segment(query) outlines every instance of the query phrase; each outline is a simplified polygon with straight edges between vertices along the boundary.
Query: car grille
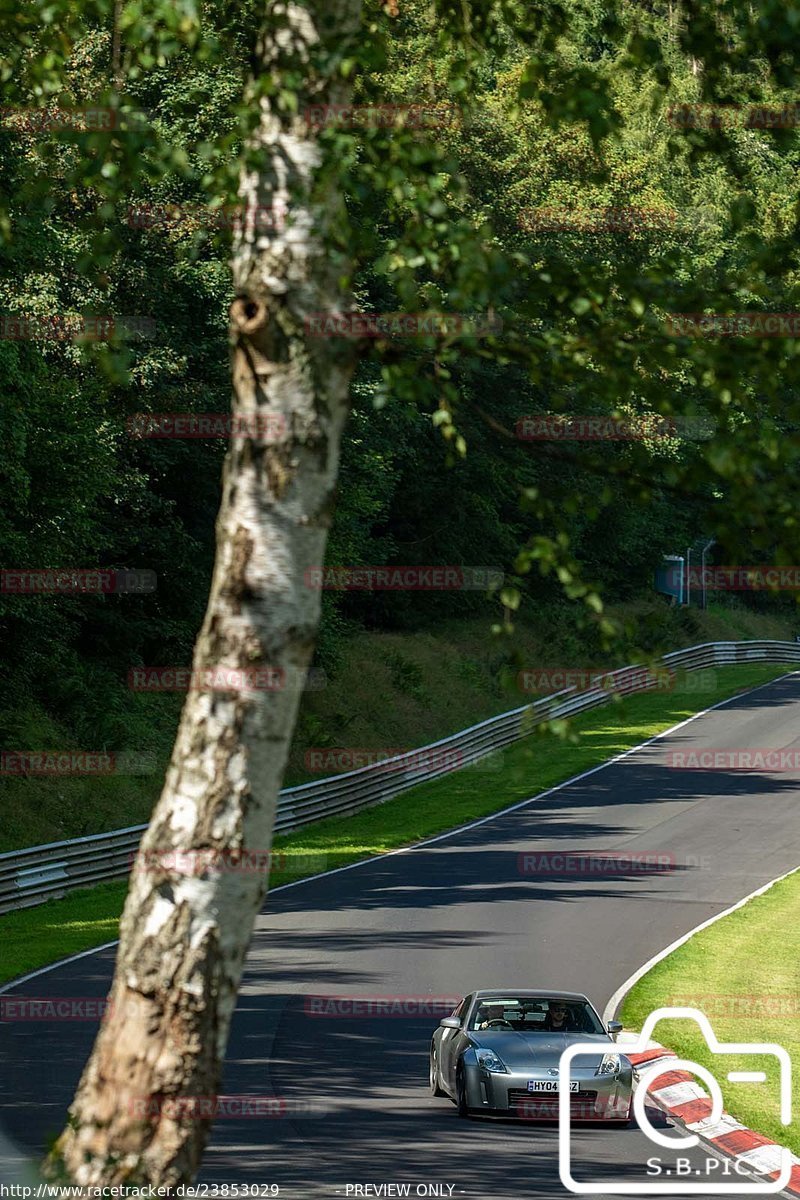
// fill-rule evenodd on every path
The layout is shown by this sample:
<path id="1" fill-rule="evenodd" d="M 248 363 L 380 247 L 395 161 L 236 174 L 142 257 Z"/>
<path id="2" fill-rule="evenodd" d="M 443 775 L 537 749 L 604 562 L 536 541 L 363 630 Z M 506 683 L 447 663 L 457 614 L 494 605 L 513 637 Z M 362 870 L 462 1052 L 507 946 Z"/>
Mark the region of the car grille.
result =
<path id="1" fill-rule="evenodd" d="M 508 1093 L 508 1103 L 509 1107 L 522 1103 L 542 1102 L 558 1104 L 558 1093 L 533 1093 L 521 1088 L 509 1088 Z M 572 1103 L 595 1101 L 597 1097 L 597 1090 L 582 1090 L 570 1094 L 570 1099 Z"/>
<path id="2" fill-rule="evenodd" d="M 530 1093 L 525 1089 L 511 1087 L 508 1091 L 508 1109 L 515 1116 L 524 1120 L 559 1120 L 559 1098 L 557 1093 Z M 597 1120 L 598 1116 L 595 1106 L 598 1092 L 589 1090 L 570 1093 L 570 1116 L 574 1119 Z"/>

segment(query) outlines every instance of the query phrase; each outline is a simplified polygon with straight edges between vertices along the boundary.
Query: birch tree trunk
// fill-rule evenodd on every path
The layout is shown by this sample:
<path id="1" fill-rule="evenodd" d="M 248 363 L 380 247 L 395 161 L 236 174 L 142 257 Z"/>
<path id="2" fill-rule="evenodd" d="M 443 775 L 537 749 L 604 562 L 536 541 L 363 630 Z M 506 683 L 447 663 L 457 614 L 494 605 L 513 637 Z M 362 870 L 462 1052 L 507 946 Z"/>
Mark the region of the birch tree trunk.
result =
<path id="1" fill-rule="evenodd" d="M 231 311 L 233 413 L 251 426 L 233 437 L 225 465 L 215 565 L 207 613 L 195 649 L 193 670 L 226 675 L 189 691 L 166 781 L 139 855 L 151 869 L 134 871 L 124 915 L 109 1008 L 77 1092 L 67 1125 L 44 1167 L 49 1177 L 81 1184 L 177 1184 L 194 1178 L 212 1121 L 191 1098 L 216 1096 L 246 949 L 267 886 L 265 872 L 209 868 L 194 876 L 161 863 L 161 851 L 234 851 L 264 851 L 270 848 L 276 803 L 319 619 L 320 593 L 306 585 L 306 571 L 322 564 L 333 507 L 340 444 L 355 353 L 351 343 L 305 335 L 305 315 L 348 307 L 344 284 L 350 264 L 329 245 L 328 226 L 340 217 L 343 201 L 319 149 L 317 129 L 302 114 L 311 105 L 348 103 L 349 92 L 337 73 L 359 30 L 359 0 L 284 0 L 271 6 L 257 53 L 261 83 L 304 80 L 294 113 L 261 98 L 259 124 L 240 184 L 245 217 L 233 248 L 235 299 Z M 286 686 L 271 691 L 258 685 L 273 667 L 286 672 Z M 287 217 L 270 230 L 263 214 L 286 211 Z"/>

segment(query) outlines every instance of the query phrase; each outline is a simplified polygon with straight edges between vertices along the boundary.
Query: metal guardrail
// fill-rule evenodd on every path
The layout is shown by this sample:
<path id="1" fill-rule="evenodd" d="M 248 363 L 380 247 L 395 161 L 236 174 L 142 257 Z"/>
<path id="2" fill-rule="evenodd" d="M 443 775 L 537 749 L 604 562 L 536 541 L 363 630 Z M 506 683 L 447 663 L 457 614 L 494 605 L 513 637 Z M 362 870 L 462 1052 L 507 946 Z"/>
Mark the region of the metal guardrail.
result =
<path id="1" fill-rule="evenodd" d="M 494 717 L 428 745 L 349 772 L 281 790 L 279 794 L 275 833 L 286 833 L 325 818 L 351 814 L 390 799 L 409 788 L 471 764 L 530 734 L 539 723 L 556 718 L 572 716 L 608 702 L 612 693 L 625 694 L 655 689 L 662 683 L 659 674 L 639 666 L 598 673 L 598 685 L 583 689 L 571 687 Z M 0 854 L 0 914 L 36 904 L 100 881 L 126 876 L 146 824 L 109 832 Z M 800 663 L 800 643 L 761 641 L 707 643 L 668 654 L 658 661 L 662 671 L 693 670 L 747 662 Z"/>

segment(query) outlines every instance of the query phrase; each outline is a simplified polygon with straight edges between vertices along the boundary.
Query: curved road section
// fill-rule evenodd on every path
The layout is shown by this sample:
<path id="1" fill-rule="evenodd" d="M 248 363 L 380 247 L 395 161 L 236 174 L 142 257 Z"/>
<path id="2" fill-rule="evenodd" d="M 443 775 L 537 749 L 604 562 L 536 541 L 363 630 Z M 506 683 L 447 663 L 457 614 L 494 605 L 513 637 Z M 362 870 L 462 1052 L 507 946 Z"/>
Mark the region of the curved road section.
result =
<path id="1" fill-rule="evenodd" d="M 488 987 L 549 988 L 586 992 L 601 1012 L 615 989 L 655 952 L 800 862 L 797 772 L 750 770 L 680 768 L 680 755 L 768 748 L 785 751 L 800 746 L 800 676 L 791 675 L 726 703 L 604 767 L 492 818 L 410 850 L 278 890 L 257 923 L 233 1028 L 222 1092 L 232 1099 L 229 1115 L 216 1121 L 200 1182 L 279 1185 L 281 1197 L 367 1197 L 542 1198 L 566 1197 L 558 1169 L 558 1129 L 554 1124 L 463 1121 L 448 1099 L 433 1099 L 427 1089 L 428 1046 L 439 1016 L 469 990 Z M 2 1122 L 15 1142 L 36 1154 L 59 1129 L 97 1027 L 87 1020 L 5 1020 L 0 1026 L 3 1071 Z M 656 1156 L 672 1171 L 677 1156 L 655 1146 L 640 1130 L 579 1126 L 571 1142 L 572 1172 L 597 1197 L 622 1182 L 650 1195 Z M 90 954 L 18 985 L 6 995 L 102 998 L 110 984 L 113 950 Z M 723 1182 L 722 1168 L 707 1168 L 705 1150 L 683 1151 L 695 1180 Z M 741 1179 L 730 1177 L 731 1200 Z"/>

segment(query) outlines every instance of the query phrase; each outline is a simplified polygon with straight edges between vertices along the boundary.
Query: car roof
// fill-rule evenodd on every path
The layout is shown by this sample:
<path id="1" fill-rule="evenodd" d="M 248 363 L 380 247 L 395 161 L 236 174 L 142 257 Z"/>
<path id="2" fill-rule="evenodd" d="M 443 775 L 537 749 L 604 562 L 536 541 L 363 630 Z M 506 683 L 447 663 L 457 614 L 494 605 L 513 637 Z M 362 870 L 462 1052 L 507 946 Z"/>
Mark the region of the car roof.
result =
<path id="1" fill-rule="evenodd" d="M 486 989 L 472 993 L 473 999 L 479 1002 L 493 997 L 510 998 L 552 999 L 557 998 L 567 1000 L 581 1001 L 589 1003 L 587 996 L 581 993 L 566 991 L 558 989 L 523 989 L 511 987 L 504 989 L 495 988 L 490 990 Z"/>

